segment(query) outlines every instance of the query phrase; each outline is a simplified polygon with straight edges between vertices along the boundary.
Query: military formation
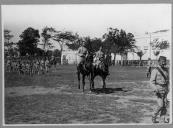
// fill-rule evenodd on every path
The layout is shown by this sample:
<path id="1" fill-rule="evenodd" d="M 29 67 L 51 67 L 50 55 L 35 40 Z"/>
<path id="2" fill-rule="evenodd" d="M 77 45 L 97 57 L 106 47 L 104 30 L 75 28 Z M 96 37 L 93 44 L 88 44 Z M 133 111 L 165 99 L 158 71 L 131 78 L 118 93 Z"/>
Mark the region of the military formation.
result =
<path id="1" fill-rule="evenodd" d="M 37 58 L 33 59 L 32 57 L 32 59 L 24 58 L 14 58 L 16 59 L 12 58 L 14 59 L 6 59 L 5 64 L 5 71 L 8 72 L 17 72 L 18 74 L 25 75 L 38 75 L 43 74 L 49 72 L 50 66 L 51 66 L 50 64 L 50 60 L 47 58 Z"/>

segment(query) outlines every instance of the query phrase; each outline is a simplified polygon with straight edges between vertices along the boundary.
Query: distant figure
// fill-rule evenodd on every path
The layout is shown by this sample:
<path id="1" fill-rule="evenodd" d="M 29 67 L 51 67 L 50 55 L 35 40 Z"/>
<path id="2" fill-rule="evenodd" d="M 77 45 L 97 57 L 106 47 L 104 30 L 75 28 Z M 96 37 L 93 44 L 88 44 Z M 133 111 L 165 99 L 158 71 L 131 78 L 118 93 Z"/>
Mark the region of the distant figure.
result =
<path id="1" fill-rule="evenodd" d="M 86 60 L 86 56 L 88 55 L 88 51 L 85 46 L 84 43 L 84 41 L 81 46 L 79 48 L 77 54 L 77 65 L 81 65 L 80 66 L 84 64 Z"/>
<path id="2" fill-rule="evenodd" d="M 156 121 L 158 114 L 161 117 L 165 117 L 167 110 L 167 96 L 168 92 L 169 78 L 168 68 L 164 67 L 166 66 L 166 57 L 162 56 L 160 56 L 158 61 L 159 65 L 152 71 L 150 80 L 150 84 L 154 91 L 157 98 L 158 107 L 157 108 L 154 113 L 152 117 L 152 121 L 153 123 L 157 123 L 157 121 Z M 164 122 L 166 122 L 165 120 L 164 118 Z"/>
<path id="3" fill-rule="evenodd" d="M 45 67 L 47 73 L 49 70 L 49 61 L 47 57 L 45 61 Z"/>
<path id="4" fill-rule="evenodd" d="M 152 62 L 151 64 L 151 60 L 152 59 L 148 58 L 147 69 L 147 78 L 151 76 L 151 66 Z"/>

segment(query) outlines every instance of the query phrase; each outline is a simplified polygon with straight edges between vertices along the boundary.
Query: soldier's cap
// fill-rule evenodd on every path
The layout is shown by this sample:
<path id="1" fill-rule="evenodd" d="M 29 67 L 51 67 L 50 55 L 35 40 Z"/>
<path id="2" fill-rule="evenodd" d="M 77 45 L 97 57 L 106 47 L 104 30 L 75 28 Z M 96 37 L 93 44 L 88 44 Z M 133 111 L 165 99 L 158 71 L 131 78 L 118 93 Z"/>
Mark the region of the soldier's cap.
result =
<path id="1" fill-rule="evenodd" d="M 158 60 L 158 61 L 162 60 L 166 60 L 166 57 L 164 56 L 160 56 Z"/>

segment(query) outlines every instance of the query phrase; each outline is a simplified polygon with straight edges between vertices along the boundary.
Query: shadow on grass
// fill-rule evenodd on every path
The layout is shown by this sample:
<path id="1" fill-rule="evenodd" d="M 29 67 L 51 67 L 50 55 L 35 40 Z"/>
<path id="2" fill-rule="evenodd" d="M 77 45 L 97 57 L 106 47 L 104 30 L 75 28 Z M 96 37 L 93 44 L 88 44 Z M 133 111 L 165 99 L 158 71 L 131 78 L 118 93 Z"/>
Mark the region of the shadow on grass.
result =
<path id="1" fill-rule="evenodd" d="M 99 94 L 102 93 L 108 94 L 117 92 L 121 91 L 119 92 L 125 92 L 129 91 L 129 90 L 122 88 L 95 88 L 97 89 L 92 89 L 92 92 Z"/>

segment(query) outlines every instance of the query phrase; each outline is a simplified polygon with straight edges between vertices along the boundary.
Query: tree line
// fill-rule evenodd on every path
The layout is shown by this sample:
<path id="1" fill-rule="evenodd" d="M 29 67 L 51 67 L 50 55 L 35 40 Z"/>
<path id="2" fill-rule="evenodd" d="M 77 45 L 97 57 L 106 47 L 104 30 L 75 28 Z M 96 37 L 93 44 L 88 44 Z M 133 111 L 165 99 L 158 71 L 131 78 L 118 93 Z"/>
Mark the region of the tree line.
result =
<path id="1" fill-rule="evenodd" d="M 127 57 L 127 53 L 129 52 L 133 52 L 137 54 L 140 58 L 140 60 L 145 53 L 141 50 L 138 50 L 138 48 L 135 43 L 136 43 L 135 37 L 134 37 L 133 33 L 127 33 L 125 30 L 121 29 L 120 30 L 116 28 L 108 28 L 106 33 L 104 33 L 102 37 L 98 38 L 85 37 L 81 37 L 78 33 L 74 33 L 70 31 L 59 31 L 54 28 L 45 26 L 42 30 L 40 35 L 39 30 L 29 27 L 23 31 L 19 37 L 21 37 L 19 41 L 15 43 L 10 41 L 14 36 L 15 35 L 12 35 L 10 30 L 5 29 L 4 32 L 4 36 L 5 56 L 48 56 L 48 57 L 52 56 L 61 57 L 61 55 L 65 45 L 70 49 L 72 50 L 76 50 L 81 46 L 82 42 L 85 42 L 85 45 L 89 52 L 92 53 L 96 52 L 99 48 L 101 45 L 103 48 L 104 53 L 109 54 L 114 54 L 114 61 L 116 58 L 116 54 L 120 54 L 123 57 Z M 165 49 L 169 47 L 169 43 L 167 41 L 163 41 L 161 42 L 157 40 L 156 40 L 154 41 L 153 42 L 153 46 L 157 49 Z M 53 41 L 59 44 L 60 48 L 61 49 L 55 49 L 54 51 L 50 50 L 55 46 L 52 44 L 52 40 Z M 42 45 L 42 48 L 39 48 L 38 45 Z"/>

